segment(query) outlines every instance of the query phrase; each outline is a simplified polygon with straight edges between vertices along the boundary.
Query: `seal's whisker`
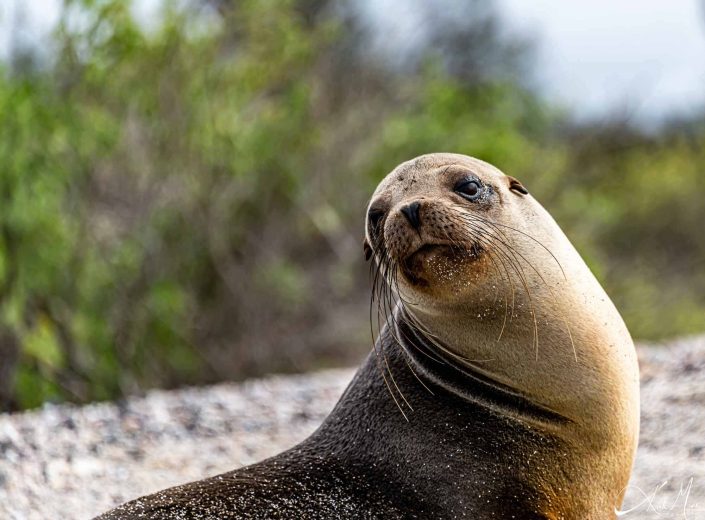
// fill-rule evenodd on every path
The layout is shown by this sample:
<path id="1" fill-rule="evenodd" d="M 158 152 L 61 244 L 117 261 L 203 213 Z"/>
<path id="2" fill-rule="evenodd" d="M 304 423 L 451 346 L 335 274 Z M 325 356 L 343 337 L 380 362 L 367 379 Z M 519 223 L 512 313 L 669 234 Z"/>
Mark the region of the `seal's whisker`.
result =
<path id="1" fill-rule="evenodd" d="M 570 341 L 575 360 L 577 361 L 577 352 L 573 337 L 572 332 L 564 311 L 560 305 L 558 305 L 558 299 L 552 286 L 546 281 L 544 277 L 530 260 L 516 250 L 510 243 L 507 242 L 503 244 L 512 250 L 523 259 L 526 263 L 536 274 L 549 291 L 555 307 L 560 314 Z M 555 260 L 555 256 L 545 246 L 529 235 L 513 228 L 509 226 L 503 226 L 521 233 L 525 236 L 531 238 L 547 251 Z M 468 217 L 484 221 L 489 225 L 495 224 L 479 217 Z M 561 270 L 566 281 L 565 273 L 561 265 Z"/>
<path id="2" fill-rule="evenodd" d="M 406 303 L 398 287 L 398 264 L 391 260 L 385 249 L 381 248 L 382 237 L 374 244 L 383 252 L 380 256 L 376 275 L 383 274 L 378 279 L 377 275 L 373 284 L 373 292 L 377 292 L 377 321 L 378 335 L 381 334 L 381 321 L 379 316 L 383 315 L 387 329 L 397 346 L 401 345 L 400 338 L 395 335 L 401 328 L 392 324 L 398 325 L 395 314 L 396 303 L 403 308 Z M 391 380 L 406 405 L 413 411 L 412 407 L 397 384 L 386 356 L 383 351 L 384 361 Z M 414 376 L 429 393 L 436 395 L 421 380 L 411 366 L 405 357 L 404 360 Z M 408 342 L 424 354 L 435 361 L 443 363 L 441 359 L 435 358 L 417 347 L 415 343 L 406 338 Z M 409 421 L 396 399 L 389 384 L 387 383 L 388 389 L 406 420 Z M 372 330 L 372 301 L 371 303 L 370 314 L 371 328 Z M 378 356 L 377 349 L 375 345 L 375 352 Z M 373 335 L 373 342 L 376 342 Z"/>
<path id="3" fill-rule="evenodd" d="M 430 341 L 432 345 L 440 349 L 440 353 L 444 353 L 461 363 L 469 367 L 477 368 L 473 363 L 480 363 L 492 361 L 495 359 L 471 359 L 460 355 L 447 348 L 446 346 L 430 337 L 423 330 L 423 325 L 416 316 L 409 315 L 410 323 L 409 324 L 416 333 L 422 336 L 423 340 Z"/>
<path id="4" fill-rule="evenodd" d="M 510 323 L 515 312 L 515 286 L 504 259 L 493 250 L 490 238 L 482 235 L 473 229 L 466 229 L 465 232 L 468 233 L 471 240 L 479 241 L 480 243 L 485 245 L 485 251 L 495 267 L 498 270 L 495 259 L 500 262 L 505 273 L 510 287 L 512 299 L 511 308 L 511 312 L 509 316 Z M 508 304 L 506 294 L 504 298 L 505 311 L 502 326 L 496 342 L 501 340 L 503 334 L 507 323 Z M 504 279 L 500 271 L 500 279 Z"/>
<path id="5" fill-rule="evenodd" d="M 390 322 L 390 317 L 393 317 L 394 311 L 394 305 L 393 292 L 390 285 L 387 285 L 388 289 L 385 293 L 385 305 L 386 309 L 385 324 L 392 335 L 396 343 L 398 343 L 398 339 L 394 335 L 393 329 Z M 412 412 L 414 407 L 412 407 L 399 387 L 396 381 L 389 365 L 388 360 L 384 351 L 382 351 L 385 364 L 386 364 L 392 382 L 405 404 L 406 404 Z M 388 267 L 391 271 L 389 274 L 390 278 L 396 271 L 396 262 L 390 261 Z"/>
<path id="6" fill-rule="evenodd" d="M 539 278 L 548 290 L 554 303 L 554 308 L 559 312 L 569 338 L 575 359 L 576 362 L 578 360 L 576 348 L 571 330 L 564 311 L 562 307 L 558 303 L 558 298 L 552 286 L 546 281 L 544 277 L 530 260 L 525 257 L 521 253 L 517 252 L 524 260 L 527 264 Z M 517 251 L 516 249 L 510 245 L 507 246 Z"/>
<path id="7" fill-rule="evenodd" d="M 500 280 L 504 280 L 504 275 L 497 264 L 497 260 L 501 260 L 501 258 L 495 258 L 496 255 L 488 248 L 483 248 L 487 254 L 492 264 L 494 270 Z M 502 299 L 505 307 L 503 322 L 497 341 L 498 343 L 500 341 L 507 321 L 508 303 L 505 290 L 505 294 Z M 514 289 L 513 282 L 505 265 L 502 261 L 502 266 L 504 270 L 512 292 L 512 310 L 514 307 Z M 469 237 L 473 242 L 478 242 L 482 245 L 483 237 L 472 230 L 464 230 L 469 233 Z M 495 289 L 495 295 L 492 306 L 494 307 L 499 296 L 499 283 Z"/>
<path id="8" fill-rule="evenodd" d="M 491 236 L 494 243 L 495 249 L 499 259 L 503 257 L 516 273 L 527 295 L 529 306 L 529 311 L 533 321 L 533 333 L 532 344 L 535 346 L 536 356 L 538 356 L 539 343 L 538 334 L 538 325 L 530 286 L 519 261 L 513 251 L 500 239 L 493 236 L 490 232 L 484 235 L 480 235 L 478 239 L 485 242 L 489 242 Z M 487 231 L 481 223 L 480 227 Z M 473 224 L 477 225 L 477 221 Z"/>
<path id="9" fill-rule="evenodd" d="M 551 298 L 554 304 L 554 308 L 559 312 L 569 338 L 573 352 L 575 361 L 578 362 L 577 352 L 572 333 L 563 308 L 558 303 L 558 299 L 552 286 L 545 280 L 543 276 L 534 265 L 532 262 L 525 258 L 520 254 L 527 264 L 536 274 L 548 290 L 551 296 Z"/>
<path id="10" fill-rule="evenodd" d="M 513 247 L 502 240 L 495 237 L 496 245 L 498 244 L 497 251 L 500 255 L 504 255 L 505 258 L 516 272 L 527 296 L 529 307 L 529 312 L 532 318 L 533 324 L 533 338 L 532 342 L 535 347 L 535 353 L 536 359 L 538 359 L 539 347 L 538 322 L 537 322 L 535 305 L 529 282 Z"/>
<path id="11" fill-rule="evenodd" d="M 474 215 L 471 217 L 496 227 L 503 227 L 520 234 L 534 242 L 546 251 L 553 259 L 559 268 L 565 280 L 567 280 L 567 276 L 561 263 L 550 249 L 544 244 L 536 238 L 525 232 L 508 225 L 486 219 L 478 215 Z M 463 209 L 462 206 L 456 206 Z"/>
<path id="12" fill-rule="evenodd" d="M 424 339 L 428 341 L 442 352 L 461 362 L 472 366 L 472 363 L 475 363 L 491 361 L 490 359 L 470 359 L 464 356 L 458 354 L 449 349 L 436 339 L 438 337 L 430 333 L 413 313 L 413 311 L 409 310 L 407 316 L 411 322 L 410 325 L 413 325 L 417 332 L 421 334 Z"/>
<path id="13" fill-rule="evenodd" d="M 484 244 L 483 248 L 492 262 L 494 267 L 498 270 L 497 265 L 495 260 L 499 260 L 507 277 L 512 293 L 512 314 L 514 313 L 515 295 L 515 287 L 510 274 L 503 259 L 494 252 L 491 247 L 492 243 L 491 236 L 485 236 L 479 233 L 478 231 L 471 228 L 464 231 L 469 232 L 471 240 L 478 242 L 482 245 Z M 507 302 L 506 295 L 504 299 L 505 303 L 505 314 L 506 312 L 506 306 Z M 503 279 L 501 272 L 499 272 L 500 280 Z"/>
<path id="14" fill-rule="evenodd" d="M 443 363 L 443 361 L 430 355 L 417 347 L 415 343 L 408 338 L 400 326 L 400 322 L 396 318 L 395 308 L 390 310 L 389 317 L 392 321 L 389 324 L 390 329 L 397 345 L 401 347 L 401 338 L 397 336 L 397 333 L 402 334 L 408 343 L 425 355 L 431 359 L 437 362 Z M 393 292 L 396 297 L 396 303 L 401 309 L 405 309 L 405 302 L 399 290 L 398 281 L 399 271 L 396 267 L 393 272 L 392 283 L 390 286 L 390 294 Z M 418 377 L 412 368 L 413 375 L 418 379 Z M 405 360 L 408 366 L 408 360 Z"/>
<path id="15" fill-rule="evenodd" d="M 505 264 L 503 263 L 501 258 L 494 258 L 498 255 L 492 251 L 487 251 L 488 257 L 492 263 L 495 271 L 501 281 L 504 277 L 497 264 L 498 259 L 501 263 L 509 282 L 512 295 L 512 314 L 514 311 L 514 294 L 515 290 L 513 282 Z M 506 327 L 509 309 L 508 300 L 506 296 L 506 288 L 505 290 L 505 294 L 502 299 L 504 304 L 504 312 L 502 325 L 498 336 L 496 342 L 502 341 L 501 340 Z M 496 303 L 496 298 L 494 304 Z"/>
<path id="16" fill-rule="evenodd" d="M 374 275 L 370 307 L 370 327 L 372 335 L 373 350 L 375 354 L 376 364 L 381 376 L 388 391 L 405 420 L 409 420 L 401 406 L 391 386 L 385 373 L 385 366 L 394 385 L 397 389 L 409 408 L 411 407 L 399 389 L 394 378 L 383 350 L 383 346 L 377 347 L 377 341 L 381 334 L 381 315 L 385 314 L 386 297 L 387 287 L 386 278 L 390 262 L 385 250 L 381 246 L 381 239 L 375 240 L 375 249 L 379 254 Z M 374 332 L 372 312 L 374 302 L 377 302 L 377 337 L 375 337 Z M 384 367 L 380 358 L 380 350 L 382 350 L 382 356 L 384 360 Z"/>
<path id="17" fill-rule="evenodd" d="M 453 238 L 445 227 L 441 228 L 443 233 L 447 240 L 451 243 L 451 247 L 455 249 L 460 252 L 471 254 L 466 246 L 461 243 L 459 239 Z M 495 286 L 495 294 L 493 304 L 494 305 L 499 297 L 499 286 Z M 502 278 L 502 275 L 491 256 L 490 258 L 492 262 L 495 269 L 496 274 Z"/>
<path id="18" fill-rule="evenodd" d="M 419 348 L 414 341 L 409 338 L 403 331 L 400 323 L 396 317 L 396 313 L 392 313 L 392 319 L 395 325 L 396 325 L 393 330 L 398 331 L 403 335 L 407 342 L 420 352 L 436 362 L 443 364 L 446 362 L 443 359 L 432 356 L 427 352 Z M 407 302 L 401 296 L 398 283 L 399 271 L 397 268 L 394 274 L 394 286 L 393 290 L 395 290 L 397 296 L 400 309 L 408 315 L 410 311 L 407 306 Z M 396 338 L 399 345 L 400 343 L 399 338 Z"/>
<path id="19" fill-rule="evenodd" d="M 404 301 L 398 289 L 398 263 L 390 259 L 389 264 L 389 271 L 388 275 L 385 279 L 387 282 L 385 294 L 385 324 L 389 333 L 397 346 L 400 346 L 401 341 L 397 334 L 399 327 L 393 326 L 397 323 L 395 315 L 395 310 L 398 306 L 404 306 Z M 412 412 L 413 408 L 397 385 L 390 368 L 390 376 L 394 384 L 402 398 Z M 414 372 L 414 376 L 418 379 L 418 377 Z"/>
<path id="20" fill-rule="evenodd" d="M 456 239 L 451 236 L 445 227 L 443 226 L 442 231 L 447 240 L 451 243 L 451 246 L 461 252 L 471 254 L 466 246 L 461 243 L 459 239 Z M 493 265 L 496 273 L 502 280 L 503 276 L 496 263 L 492 255 L 490 253 L 489 257 Z M 495 288 L 495 294 L 492 306 L 494 307 L 499 297 L 499 284 Z M 506 318 L 506 302 L 506 292 L 503 299 L 505 303 L 505 320 Z M 501 339 L 501 333 L 500 336 Z"/>
<path id="21" fill-rule="evenodd" d="M 515 248 L 500 238 L 488 231 L 487 225 L 492 224 L 484 219 L 478 219 L 471 215 L 463 214 L 460 216 L 467 221 L 482 229 L 486 232 L 485 238 L 492 237 L 498 253 L 502 254 L 516 272 L 527 296 L 529 305 L 529 310 L 533 321 L 534 335 L 532 343 L 535 345 L 536 358 L 538 359 L 539 344 L 538 327 L 536 312 L 530 287 L 524 271 L 519 260 L 518 255 L 530 264 L 526 258 L 515 250 Z M 493 231 L 491 227 L 489 231 Z"/>

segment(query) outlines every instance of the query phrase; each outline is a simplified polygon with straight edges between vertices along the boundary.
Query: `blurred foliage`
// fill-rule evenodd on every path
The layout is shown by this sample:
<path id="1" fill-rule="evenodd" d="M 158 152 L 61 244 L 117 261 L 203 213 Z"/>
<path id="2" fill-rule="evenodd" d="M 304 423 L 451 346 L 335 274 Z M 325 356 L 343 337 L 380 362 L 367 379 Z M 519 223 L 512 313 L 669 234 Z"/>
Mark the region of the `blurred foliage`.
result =
<path id="1" fill-rule="evenodd" d="M 655 339 L 705 331 L 705 206 L 701 201 L 705 185 L 705 117 L 669 125 L 649 134 L 620 122 L 582 127 L 544 101 L 521 79 L 530 59 L 530 43 L 505 37 L 486 1 L 465 2 L 482 8 L 464 24 L 439 17 L 414 59 L 391 63 L 368 49 L 370 35 L 353 3 L 319 0 L 166 2 L 158 24 L 146 30 L 134 18 L 128 1 L 67 0 L 55 38 L 55 57 L 49 66 L 37 66 L 25 56 L 0 68 L 0 357 L 0 409 L 30 408 L 48 400 L 86 401 L 112 398 L 151 387 L 168 387 L 353 362 L 370 347 L 366 307 L 369 296 L 361 246 L 365 202 L 379 179 L 397 163 L 428 151 L 453 151 L 475 155 L 522 179 L 558 220 L 614 298 L 635 338 Z"/>

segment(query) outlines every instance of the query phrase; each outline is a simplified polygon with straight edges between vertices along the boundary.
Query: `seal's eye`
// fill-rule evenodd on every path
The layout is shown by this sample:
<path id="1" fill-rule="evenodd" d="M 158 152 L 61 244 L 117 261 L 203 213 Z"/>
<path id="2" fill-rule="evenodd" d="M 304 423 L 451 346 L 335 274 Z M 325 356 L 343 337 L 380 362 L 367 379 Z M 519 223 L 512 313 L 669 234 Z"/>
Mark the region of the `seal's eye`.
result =
<path id="1" fill-rule="evenodd" d="M 478 180 L 462 180 L 455 186 L 454 191 L 463 197 L 471 201 L 477 200 L 480 196 L 482 192 L 482 187 Z"/>
<path id="2" fill-rule="evenodd" d="M 371 208 L 368 213 L 368 223 L 371 235 L 375 235 L 379 230 L 379 226 L 381 221 L 385 214 L 385 211 L 379 209 Z"/>

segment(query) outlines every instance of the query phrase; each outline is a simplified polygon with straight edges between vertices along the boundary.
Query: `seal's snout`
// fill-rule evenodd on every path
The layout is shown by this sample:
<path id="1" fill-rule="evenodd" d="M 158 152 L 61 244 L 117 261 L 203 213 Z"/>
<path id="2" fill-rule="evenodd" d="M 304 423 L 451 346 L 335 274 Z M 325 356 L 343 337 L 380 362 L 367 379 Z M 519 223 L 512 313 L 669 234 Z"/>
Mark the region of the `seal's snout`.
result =
<path id="1" fill-rule="evenodd" d="M 419 201 L 415 201 L 401 208 L 400 210 L 409 222 L 413 228 L 418 230 L 421 225 L 420 214 L 421 205 Z"/>

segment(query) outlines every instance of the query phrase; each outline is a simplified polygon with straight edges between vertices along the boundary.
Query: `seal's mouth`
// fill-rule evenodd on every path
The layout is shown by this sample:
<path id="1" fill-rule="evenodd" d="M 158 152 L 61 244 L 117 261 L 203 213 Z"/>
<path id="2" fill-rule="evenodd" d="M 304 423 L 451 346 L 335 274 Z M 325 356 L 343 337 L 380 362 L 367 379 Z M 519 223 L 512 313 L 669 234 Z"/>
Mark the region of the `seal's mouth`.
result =
<path id="1" fill-rule="evenodd" d="M 407 255 L 401 264 L 402 271 L 408 280 L 414 285 L 425 286 L 429 284 L 428 277 L 429 271 L 440 268 L 443 263 L 447 264 L 465 261 L 473 261 L 478 258 L 482 251 L 479 245 L 474 244 L 469 248 L 461 248 L 456 245 L 452 245 L 445 243 L 425 243 Z"/>
<path id="2" fill-rule="evenodd" d="M 434 244 L 428 243 L 422 245 L 408 255 L 404 260 L 404 264 L 412 268 L 420 263 L 423 263 L 424 261 L 442 254 L 452 254 L 452 247 L 446 244 Z"/>
<path id="3" fill-rule="evenodd" d="M 427 286 L 428 282 L 424 276 L 429 260 L 436 257 L 444 252 L 444 249 L 448 250 L 450 246 L 438 244 L 423 244 L 406 256 L 401 264 L 402 270 L 405 276 L 413 285 L 422 286 Z"/>

